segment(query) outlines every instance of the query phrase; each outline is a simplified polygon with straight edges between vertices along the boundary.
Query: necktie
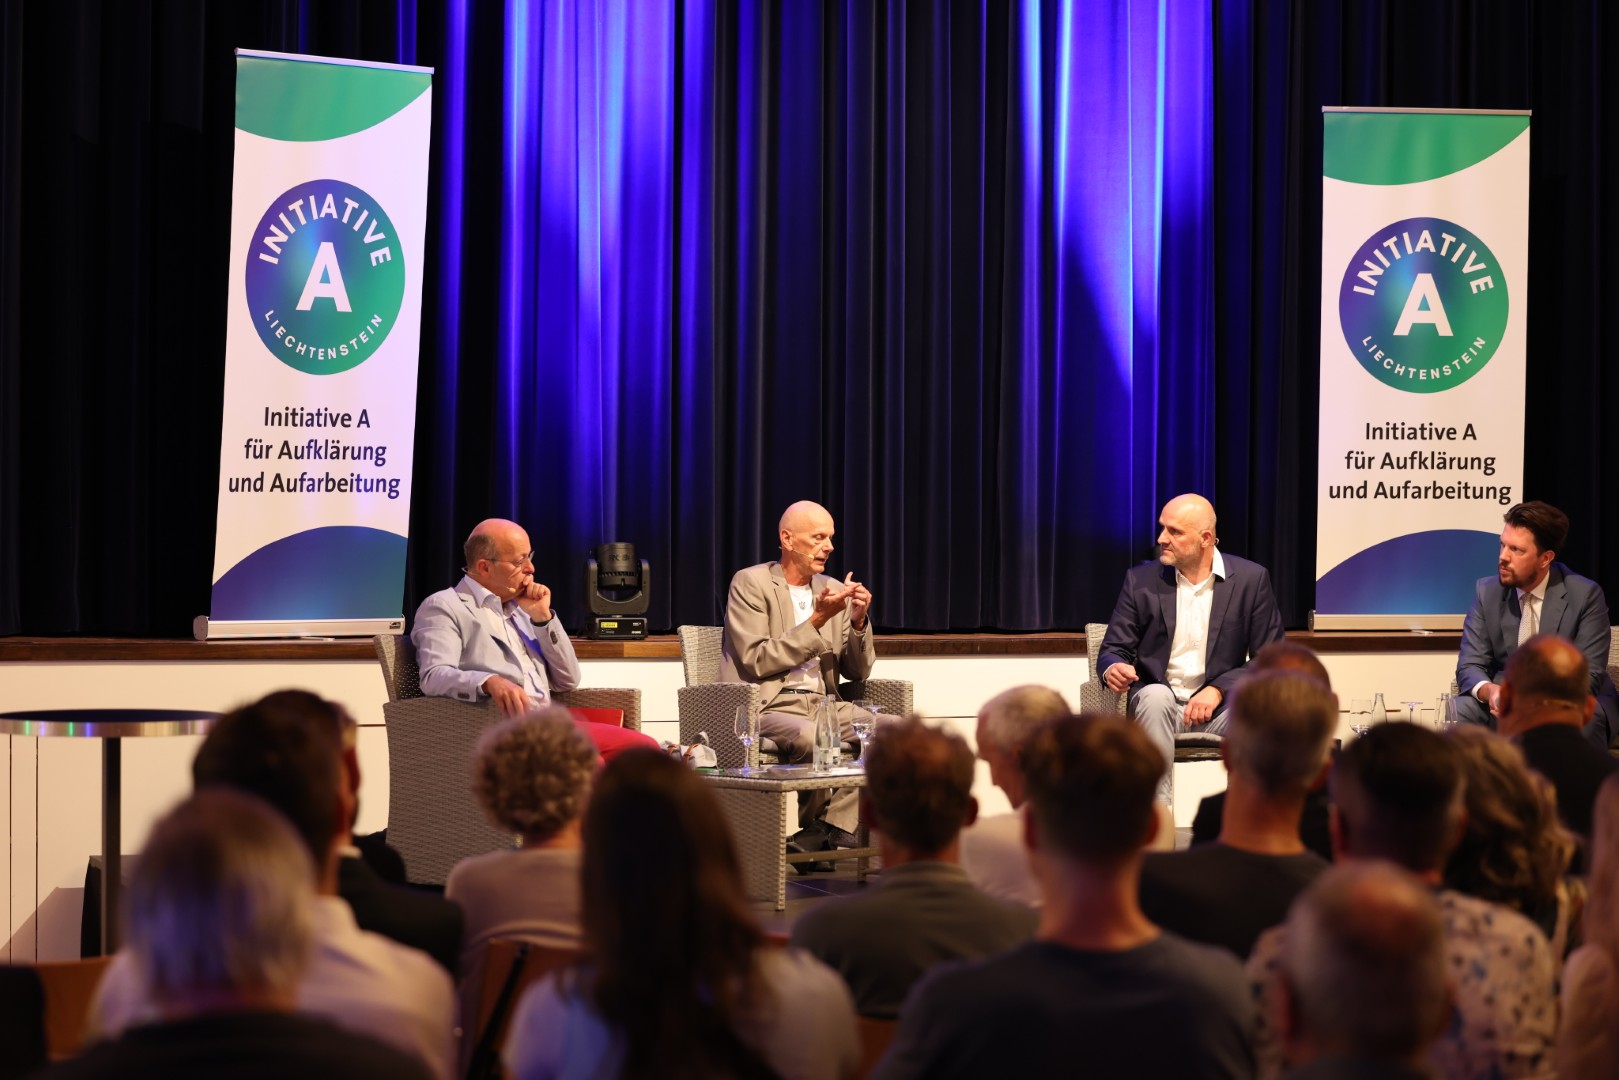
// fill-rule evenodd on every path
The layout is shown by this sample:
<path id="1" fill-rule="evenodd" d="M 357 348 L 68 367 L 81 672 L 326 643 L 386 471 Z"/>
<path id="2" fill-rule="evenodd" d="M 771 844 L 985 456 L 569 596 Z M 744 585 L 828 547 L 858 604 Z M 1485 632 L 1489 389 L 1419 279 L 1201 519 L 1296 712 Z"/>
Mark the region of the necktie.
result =
<path id="1" fill-rule="evenodd" d="M 1538 599 L 1532 594 L 1524 594 L 1521 600 L 1521 606 L 1522 612 L 1517 644 L 1521 644 L 1538 631 Z"/>

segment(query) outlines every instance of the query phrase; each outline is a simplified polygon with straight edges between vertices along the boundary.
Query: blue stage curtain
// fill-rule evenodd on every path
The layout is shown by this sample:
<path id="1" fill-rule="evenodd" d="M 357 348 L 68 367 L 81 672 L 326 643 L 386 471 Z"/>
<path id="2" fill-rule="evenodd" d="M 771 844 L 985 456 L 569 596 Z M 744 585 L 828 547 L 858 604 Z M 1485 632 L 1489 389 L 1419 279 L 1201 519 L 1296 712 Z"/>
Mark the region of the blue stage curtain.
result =
<path id="1" fill-rule="evenodd" d="M 839 519 L 838 571 L 851 570 L 874 589 L 879 625 L 923 629 L 1072 627 L 1107 616 L 1121 571 L 1150 543 L 1158 502 L 1179 489 L 1211 490 L 1213 459 L 1191 451 L 1212 433 L 1212 37 L 1206 8 L 1138 0 L 1103 3 L 833 3 L 587 0 L 507 6 L 497 28 L 487 7 L 450 5 L 447 72 L 477 70 L 500 85 L 498 192 L 458 177 L 472 114 L 491 105 L 444 77 L 442 250 L 480 253 L 441 267 L 437 354 L 424 356 L 425 411 L 455 401 L 453 431 L 425 417 L 415 506 L 416 594 L 441 586 L 458 562 L 454 543 L 479 515 L 498 512 L 528 524 L 554 588 L 578 612 L 577 574 L 594 543 L 628 539 L 654 564 L 653 625 L 718 621 L 733 570 L 776 554 L 775 519 L 791 500 L 817 498 Z M 464 296 L 496 296 L 495 329 L 468 326 Z"/>
<path id="2" fill-rule="evenodd" d="M 1542 5 L 1322 0 L 824 0 L 246 0 L 229 4 L 19 0 L 0 15 L 0 633 L 180 636 L 209 603 L 234 93 L 233 47 L 432 65 L 437 69 L 411 553 L 405 608 L 456 577 L 462 537 L 481 516 L 510 515 L 528 526 L 570 626 L 584 617 L 583 560 L 599 541 L 631 540 L 654 565 L 653 627 L 718 621 L 732 571 L 776 554 L 774 522 L 792 499 L 820 499 L 839 519 L 835 564 L 871 585 L 880 629 L 1072 629 L 1107 616 L 1124 569 L 1148 554 L 1159 504 L 1185 489 L 1213 498 L 1225 547 L 1271 567 L 1287 625 L 1302 626 L 1313 596 L 1322 104 L 1536 109 L 1531 185 L 1530 411 L 1526 495 L 1558 502 L 1575 520 L 1568 561 L 1601 580 L 1619 568 L 1599 541 L 1619 521 L 1604 461 L 1619 385 L 1607 370 L 1605 314 L 1618 305 L 1605 151 L 1619 136 L 1619 104 L 1601 61 L 1619 46 L 1619 24 L 1598 0 Z"/>

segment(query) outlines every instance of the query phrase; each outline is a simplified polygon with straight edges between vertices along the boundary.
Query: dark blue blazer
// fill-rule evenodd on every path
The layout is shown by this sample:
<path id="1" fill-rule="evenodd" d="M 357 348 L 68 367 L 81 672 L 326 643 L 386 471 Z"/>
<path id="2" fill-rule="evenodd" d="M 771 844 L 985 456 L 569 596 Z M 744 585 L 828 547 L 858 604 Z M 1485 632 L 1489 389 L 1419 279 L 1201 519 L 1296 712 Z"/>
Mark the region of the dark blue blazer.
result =
<path id="1" fill-rule="evenodd" d="M 1221 689 L 1223 710 L 1249 658 L 1266 644 L 1284 638 L 1283 626 L 1266 569 L 1256 563 L 1222 552 L 1226 577 L 1215 582 L 1205 654 L 1205 683 Z M 1142 686 L 1166 682 L 1165 672 L 1175 629 L 1176 611 L 1175 570 L 1154 561 L 1138 565 L 1128 572 L 1106 631 L 1093 678 L 1100 679 L 1109 666 L 1122 662 L 1134 664 L 1140 680 L 1130 690 L 1131 700 Z"/>
<path id="2" fill-rule="evenodd" d="M 1602 588 L 1595 582 L 1574 573 L 1559 561 L 1551 563 L 1539 624 L 1540 631 L 1565 637 L 1586 655 L 1591 670 L 1590 693 L 1598 698 L 1598 714 L 1592 722 L 1601 721 L 1605 732 L 1612 732 L 1619 696 L 1606 670 L 1611 636 L 1609 611 Z M 1464 622 L 1456 676 L 1458 691 L 1467 696 L 1480 681 L 1497 682 L 1511 653 L 1515 650 L 1522 616 L 1516 588 L 1501 585 L 1496 574 L 1478 579 L 1475 598 Z"/>

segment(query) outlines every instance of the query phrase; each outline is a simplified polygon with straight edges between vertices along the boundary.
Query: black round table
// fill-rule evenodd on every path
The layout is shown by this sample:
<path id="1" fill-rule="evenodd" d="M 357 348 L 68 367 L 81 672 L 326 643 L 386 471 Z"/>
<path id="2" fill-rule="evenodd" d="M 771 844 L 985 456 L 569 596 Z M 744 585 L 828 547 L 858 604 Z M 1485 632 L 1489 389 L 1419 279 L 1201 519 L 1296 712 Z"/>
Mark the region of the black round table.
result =
<path id="1" fill-rule="evenodd" d="M 110 956 L 120 944 L 118 916 L 122 886 L 121 869 L 121 740 L 126 738 L 205 734 L 219 715 L 215 712 L 170 709 L 110 708 L 24 709 L 0 714 L 0 734 L 50 738 L 97 738 L 102 740 L 102 888 L 100 902 L 102 953 Z"/>

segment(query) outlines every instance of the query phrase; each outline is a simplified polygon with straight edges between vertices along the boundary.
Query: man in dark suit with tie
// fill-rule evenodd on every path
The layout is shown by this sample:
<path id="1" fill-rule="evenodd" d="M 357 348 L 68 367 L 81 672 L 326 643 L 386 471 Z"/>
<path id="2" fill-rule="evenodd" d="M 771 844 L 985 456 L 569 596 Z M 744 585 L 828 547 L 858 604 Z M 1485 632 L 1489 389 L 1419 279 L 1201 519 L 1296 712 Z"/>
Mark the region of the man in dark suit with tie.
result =
<path id="1" fill-rule="evenodd" d="M 1191 729 L 1221 734 L 1225 726 L 1224 706 L 1248 661 L 1264 645 L 1283 638 L 1283 628 L 1266 569 L 1258 564 L 1218 551 L 1213 506 L 1201 495 L 1187 494 L 1171 499 L 1159 517 L 1158 562 L 1141 564 L 1128 572 L 1100 650 L 1097 673 L 1112 692 L 1129 692 L 1129 711 L 1171 764 L 1174 734 Z M 1171 770 L 1167 768 L 1156 797 L 1160 803 L 1172 803 Z"/>
<path id="2" fill-rule="evenodd" d="M 1497 574 L 1478 579 L 1474 601 L 1465 619 L 1457 669 L 1458 715 L 1466 721 L 1495 728 L 1500 690 L 1498 680 L 1515 648 L 1537 633 L 1555 634 L 1572 642 L 1587 659 L 1590 671 L 1590 692 L 1597 700 L 1596 711 L 1583 728 L 1587 739 L 1604 750 L 1610 745 L 1619 715 L 1619 696 L 1606 670 L 1611 635 L 1609 613 L 1603 590 L 1595 582 L 1576 574 L 1555 559 L 1567 538 L 1570 521 L 1561 510 L 1543 501 L 1516 504 L 1504 515 Z"/>

